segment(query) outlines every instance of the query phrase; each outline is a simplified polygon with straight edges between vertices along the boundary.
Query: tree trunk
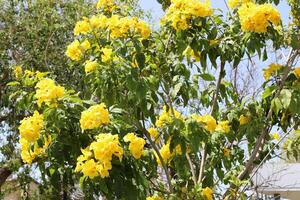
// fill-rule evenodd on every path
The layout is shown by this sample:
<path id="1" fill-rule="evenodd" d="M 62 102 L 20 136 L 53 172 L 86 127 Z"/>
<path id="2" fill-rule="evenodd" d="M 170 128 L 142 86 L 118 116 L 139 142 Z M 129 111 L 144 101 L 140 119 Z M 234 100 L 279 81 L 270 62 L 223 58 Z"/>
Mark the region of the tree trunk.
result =
<path id="1" fill-rule="evenodd" d="M 8 177 L 12 174 L 12 171 L 6 168 L 0 168 L 0 189 L 1 187 L 5 182 Z"/>

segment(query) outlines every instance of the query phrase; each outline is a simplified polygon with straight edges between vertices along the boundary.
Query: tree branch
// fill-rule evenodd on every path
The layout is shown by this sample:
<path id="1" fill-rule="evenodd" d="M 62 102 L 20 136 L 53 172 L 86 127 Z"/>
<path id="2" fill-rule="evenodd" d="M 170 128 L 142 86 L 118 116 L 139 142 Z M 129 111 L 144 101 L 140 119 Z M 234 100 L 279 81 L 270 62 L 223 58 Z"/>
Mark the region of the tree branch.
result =
<path id="1" fill-rule="evenodd" d="M 188 163 L 190 167 L 192 175 L 192 178 L 195 185 L 197 184 L 197 179 L 194 167 L 191 159 L 188 153 L 186 151 L 186 157 L 188 161 Z"/>
<path id="2" fill-rule="evenodd" d="M 143 126 L 142 127 L 140 123 L 137 123 L 138 128 L 139 128 L 146 137 L 147 139 L 150 143 L 150 144 L 156 153 L 161 163 L 162 167 L 165 172 L 170 193 L 174 192 L 173 191 L 172 185 L 171 183 L 171 179 L 167 166 L 162 157 L 157 146 L 156 145 L 152 140 L 150 136 L 150 134 Z"/>
<path id="3" fill-rule="evenodd" d="M 271 118 L 273 114 L 273 112 L 271 108 L 268 113 L 266 118 L 266 122 L 268 123 L 265 128 L 261 131 L 260 136 L 257 141 L 254 149 L 247 163 L 246 164 L 245 168 L 238 176 L 239 179 L 242 180 L 246 178 L 244 177 L 247 177 L 251 171 L 253 167 L 253 163 L 258 159 L 262 149 L 262 148 L 265 143 L 265 138 L 267 134 L 270 127 L 269 121 Z M 294 62 L 299 53 L 299 51 L 298 51 L 293 52 L 292 50 L 290 54 L 289 54 L 287 62 L 286 61 L 286 66 L 287 66 L 282 77 L 281 83 L 274 97 L 274 99 L 278 97 L 280 94 L 281 90 L 282 90 L 289 73 L 291 71 Z"/>
<path id="4" fill-rule="evenodd" d="M 222 79 L 225 66 L 225 62 L 223 61 L 221 61 L 221 65 L 218 79 L 216 89 L 213 96 L 213 101 L 211 109 L 211 115 L 213 115 L 216 109 L 216 107 L 218 99 L 218 94 L 220 89 L 221 81 Z M 205 163 L 207 154 L 206 147 L 207 149 L 207 144 L 205 143 L 203 148 L 201 161 L 200 166 L 198 181 L 196 182 L 200 183 L 202 181 L 204 173 Z"/>

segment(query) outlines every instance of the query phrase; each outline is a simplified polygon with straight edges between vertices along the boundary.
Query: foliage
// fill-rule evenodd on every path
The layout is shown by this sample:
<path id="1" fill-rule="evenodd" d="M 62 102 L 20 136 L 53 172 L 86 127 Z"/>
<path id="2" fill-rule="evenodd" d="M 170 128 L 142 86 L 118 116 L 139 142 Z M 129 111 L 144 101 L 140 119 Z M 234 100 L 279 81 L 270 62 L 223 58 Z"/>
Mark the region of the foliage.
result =
<path id="1" fill-rule="evenodd" d="M 166 3 L 166 14 L 159 30 L 152 30 L 146 22 L 136 16 L 131 7 L 126 7 L 124 1 L 99 0 L 95 10 L 74 24 L 74 40 L 65 47 L 65 53 L 68 58 L 68 67 L 58 70 L 55 63 L 50 65 L 43 63 L 46 68 L 37 68 L 43 72 L 24 71 L 23 67 L 15 67 L 14 73 L 9 75 L 14 79 L 7 84 L 10 97 L 9 105 L 29 117 L 21 120 L 20 131 L 21 137 L 27 141 L 22 143 L 22 159 L 26 166 L 37 165 L 42 174 L 42 182 L 49 182 L 53 187 L 53 196 L 66 195 L 66 191 L 74 189 L 74 185 L 79 184 L 87 200 L 103 195 L 108 199 L 211 199 L 215 198 L 240 199 L 247 198 L 243 188 L 248 184 L 248 178 L 255 164 L 265 161 L 275 144 L 270 132 L 274 126 L 285 132 L 299 129 L 300 81 L 299 68 L 294 68 L 300 53 L 298 48 L 290 43 L 297 28 L 297 24 L 290 29 L 279 27 L 278 11 L 264 0 L 235 6 L 228 16 L 211 8 L 209 3 L 181 0 L 173 0 Z M 228 71 L 241 65 L 242 59 L 248 59 L 257 54 L 259 60 L 267 60 L 267 43 L 272 43 L 273 49 L 290 48 L 290 52 L 285 61 L 269 65 L 264 71 L 263 91 L 258 99 L 240 98 L 233 84 L 225 79 Z M 23 154 L 29 154 L 31 159 L 25 160 Z M 261 29 L 253 28 L 252 25 L 262 25 Z M 43 57 L 35 59 L 40 63 Z M 242 15 L 253 15 L 246 18 Z M 290 5 L 296 7 L 297 2 Z M 38 117 L 38 121 L 30 122 Z M 244 12 L 250 9 L 254 12 Z M 224 189 L 218 190 L 221 185 Z"/>

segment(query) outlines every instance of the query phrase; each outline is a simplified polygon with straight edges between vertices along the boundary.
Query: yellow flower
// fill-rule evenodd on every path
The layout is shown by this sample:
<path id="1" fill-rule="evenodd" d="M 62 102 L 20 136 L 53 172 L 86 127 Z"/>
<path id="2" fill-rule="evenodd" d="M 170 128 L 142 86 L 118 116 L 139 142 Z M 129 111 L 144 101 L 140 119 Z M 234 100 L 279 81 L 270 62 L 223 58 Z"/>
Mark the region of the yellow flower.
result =
<path id="1" fill-rule="evenodd" d="M 101 29 L 102 28 L 106 28 L 108 24 L 107 25 L 108 21 L 108 19 L 105 15 L 101 15 L 95 16 L 95 15 L 90 18 L 90 23 L 93 28 Z"/>
<path id="2" fill-rule="evenodd" d="M 245 3 L 251 2 L 253 0 L 229 0 L 228 3 L 229 8 L 232 9 L 233 9 Z"/>
<path id="3" fill-rule="evenodd" d="M 97 61 L 87 60 L 85 66 L 85 73 L 89 73 L 93 71 L 97 68 L 98 64 Z"/>
<path id="4" fill-rule="evenodd" d="M 206 126 L 203 127 L 208 131 L 211 132 L 215 131 L 216 127 L 217 127 L 217 123 L 215 119 L 210 115 L 206 115 L 202 116 L 192 115 L 192 118 L 196 120 L 197 122 L 202 123 Z"/>
<path id="5" fill-rule="evenodd" d="M 84 130 L 98 128 L 99 126 L 108 124 L 110 121 L 109 114 L 105 104 L 104 103 L 100 103 L 102 104 L 92 106 L 88 109 L 82 112 L 80 121 L 81 129 Z"/>
<path id="6" fill-rule="evenodd" d="M 172 122 L 173 117 L 178 118 L 176 119 L 180 119 L 182 120 L 183 118 L 181 114 L 177 111 L 174 108 L 172 113 L 171 107 L 167 112 L 167 107 L 165 106 L 163 107 L 163 111 L 162 113 L 157 120 L 155 124 L 158 128 L 162 128 L 165 125 L 171 122 Z M 174 113 L 174 117 L 173 115 Z"/>
<path id="7" fill-rule="evenodd" d="M 229 121 L 225 120 L 227 121 L 220 121 L 217 126 L 216 129 L 216 131 L 223 132 L 221 133 L 226 133 L 230 132 L 230 128 L 231 128 L 229 124 Z"/>
<path id="8" fill-rule="evenodd" d="M 249 117 L 243 115 L 242 114 L 239 118 L 240 125 L 244 125 L 248 123 L 249 121 Z"/>
<path id="9" fill-rule="evenodd" d="M 162 25 L 163 24 L 170 22 L 172 27 L 177 31 L 185 30 L 186 29 L 190 27 L 190 21 L 192 18 L 199 17 L 206 17 L 212 15 L 212 10 L 209 1 L 204 2 L 204 3 L 197 0 L 172 0 L 170 6 L 167 10 L 165 15 L 161 21 Z"/>
<path id="10" fill-rule="evenodd" d="M 86 39 L 81 43 L 77 40 L 73 41 L 72 43 L 68 45 L 66 52 L 66 54 L 71 60 L 78 61 L 81 59 L 85 51 L 87 51 L 91 46 L 88 40 Z"/>
<path id="11" fill-rule="evenodd" d="M 42 129 L 44 124 L 43 119 L 43 115 L 38 113 L 38 111 L 34 111 L 34 112 L 33 116 L 27 117 L 26 117 L 21 121 L 21 125 L 19 126 L 19 130 L 22 138 L 26 139 L 29 142 L 34 142 L 40 137 L 40 133 Z"/>
<path id="12" fill-rule="evenodd" d="M 224 156 L 228 157 L 230 154 L 230 149 L 226 148 L 223 149 Z"/>
<path id="13" fill-rule="evenodd" d="M 14 74 L 17 79 L 18 79 L 22 76 L 23 72 L 23 71 L 21 66 L 15 66 L 14 69 Z"/>
<path id="14" fill-rule="evenodd" d="M 298 68 L 295 68 L 293 72 L 297 78 L 300 78 L 300 67 L 296 67 Z"/>
<path id="15" fill-rule="evenodd" d="M 92 179 L 97 176 L 98 176 L 98 172 L 96 168 L 96 163 L 93 159 L 89 159 L 91 160 L 87 160 L 84 164 L 83 162 L 82 169 L 81 171 L 83 172 L 84 176 L 86 176 Z"/>
<path id="16" fill-rule="evenodd" d="M 140 159 L 144 152 L 144 146 L 146 143 L 146 141 L 142 138 L 138 137 L 133 133 L 129 133 L 125 136 L 124 137 L 124 141 L 126 142 L 130 142 L 129 147 L 129 149 L 135 159 Z"/>
<path id="17" fill-rule="evenodd" d="M 103 170 L 103 172 L 99 171 L 101 177 L 101 174 L 104 175 L 106 174 L 105 171 L 112 169 L 111 161 L 113 157 L 113 155 L 119 158 L 120 162 L 122 160 L 123 154 L 123 150 L 120 145 L 118 137 L 118 135 L 107 134 L 101 133 L 96 137 L 96 141 L 91 143 L 90 148 L 94 153 L 95 159 L 99 161 L 101 163 L 101 167 L 99 169 Z"/>
<path id="18" fill-rule="evenodd" d="M 163 198 L 158 196 L 149 196 L 151 197 L 147 197 L 146 200 L 163 200 Z"/>
<path id="19" fill-rule="evenodd" d="M 155 142 L 159 142 L 159 138 L 157 137 L 159 137 L 158 130 L 155 128 L 149 128 L 148 131 L 150 135 L 155 141 Z"/>
<path id="20" fill-rule="evenodd" d="M 210 187 L 205 187 L 207 188 L 204 188 L 202 192 L 202 196 L 204 196 L 206 200 L 213 200 L 213 193 L 212 189 L 208 188 Z"/>
<path id="21" fill-rule="evenodd" d="M 55 84 L 55 82 L 51 79 L 46 79 L 48 78 L 40 80 L 37 84 L 36 87 L 37 88 L 35 97 L 37 98 L 37 103 L 39 107 L 40 105 L 41 107 L 42 103 L 46 103 L 48 105 L 53 104 L 55 105 L 57 101 L 57 99 L 63 97 L 65 93 L 65 91 L 64 87 Z"/>
<path id="22" fill-rule="evenodd" d="M 112 12 L 113 10 L 116 6 L 113 0 L 98 0 L 97 5 L 96 3 L 96 8 L 98 9 L 102 9 Z"/>
<path id="23" fill-rule="evenodd" d="M 281 136 L 277 133 L 273 133 L 273 135 L 272 135 L 274 140 L 275 140 L 279 141 L 280 137 Z"/>
<path id="24" fill-rule="evenodd" d="M 78 61 L 81 59 L 83 52 L 81 48 L 80 43 L 78 40 L 76 40 L 73 42 L 69 45 L 68 45 L 67 49 L 66 54 L 69 58 L 73 60 Z"/>
<path id="25" fill-rule="evenodd" d="M 45 151 L 48 147 L 51 142 L 52 141 L 51 136 L 46 137 L 43 137 L 44 143 L 43 147 L 38 147 L 40 146 L 36 143 L 38 142 L 30 142 L 21 136 L 19 142 L 21 146 L 21 157 L 24 163 L 26 163 L 31 164 L 34 159 L 38 156 L 44 153 Z"/>
<path id="26" fill-rule="evenodd" d="M 164 162 L 165 163 L 167 164 L 170 159 L 172 155 L 170 149 L 170 143 L 166 143 L 168 144 L 163 145 L 159 152 L 160 152 L 161 155 Z M 156 153 L 155 154 L 158 165 L 162 166 L 160 165 L 162 165 L 161 161 Z"/>
<path id="27" fill-rule="evenodd" d="M 279 70 L 284 66 L 281 65 L 272 63 L 272 64 L 269 65 L 268 68 L 264 69 L 264 76 L 265 80 L 269 80 L 270 78 L 274 73 L 275 72 Z"/>
<path id="28" fill-rule="evenodd" d="M 83 172 L 84 176 L 88 176 L 92 179 L 97 176 L 99 176 L 102 178 L 109 176 L 109 172 L 112 168 L 112 162 L 113 156 L 117 156 L 121 162 L 124 150 L 120 146 L 119 140 L 118 139 L 118 135 L 106 134 L 102 133 L 96 136 L 96 141 L 92 142 L 87 148 L 81 149 L 82 153 L 77 159 L 77 164 L 74 172 Z"/>
<path id="29" fill-rule="evenodd" d="M 268 27 L 270 23 L 277 25 L 280 23 L 280 13 L 274 8 L 273 8 L 271 4 L 260 4 L 260 5 L 250 2 L 248 3 L 242 4 L 242 6 L 238 9 L 238 13 L 240 20 L 242 31 L 249 32 L 263 33 L 267 32 L 267 27 Z"/>
<path id="30" fill-rule="evenodd" d="M 82 34 L 84 35 L 90 32 L 91 30 L 91 26 L 88 20 L 89 19 L 83 19 L 85 20 L 78 21 L 75 26 L 74 31 L 74 35 L 77 35 L 75 36 Z"/>
<path id="31" fill-rule="evenodd" d="M 121 38 L 125 37 L 132 33 L 139 36 L 144 39 L 146 39 L 150 36 L 151 32 L 151 30 L 148 24 L 141 20 L 140 22 L 137 18 L 123 17 L 119 15 L 114 14 L 110 17 L 109 18 L 104 15 L 100 14 L 102 15 L 96 15 L 92 16 L 89 20 L 91 27 L 95 29 L 101 29 L 108 30 L 109 34 L 112 39 Z"/>
<path id="32" fill-rule="evenodd" d="M 163 145 L 159 152 L 160 152 L 160 153 L 165 164 L 166 164 L 170 161 L 173 156 L 177 155 L 181 155 L 182 153 L 181 146 L 179 145 L 176 146 L 172 153 L 171 154 L 170 147 L 171 139 L 169 139 L 165 145 Z M 156 153 L 154 153 L 154 154 L 156 158 L 157 164 L 161 166 L 162 165 L 161 161 Z"/>
<path id="33" fill-rule="evenodd" d="M 91 48 L 90 42 L 86 39 L 85 39 L 80 45 L 85 51 Z"/>
<path id="34" fill-rule="evenodd" d="M 104 63 L 105 62 L 109 62 L 112 58 L 112 49 L 108 48 L 102 48 L 103 55 L 102 53 L 101 58 Z"/>
<path id="35" fill-rule="evenodd" d="M 143 39 L 147 39 L 150 35 L 151 34 L 151 30 L 149 26 L 146 22 L 142 21 L 141 21 L 137 23 L 136 22 L 136 27 L 137 31 L 141 36 Z"/>

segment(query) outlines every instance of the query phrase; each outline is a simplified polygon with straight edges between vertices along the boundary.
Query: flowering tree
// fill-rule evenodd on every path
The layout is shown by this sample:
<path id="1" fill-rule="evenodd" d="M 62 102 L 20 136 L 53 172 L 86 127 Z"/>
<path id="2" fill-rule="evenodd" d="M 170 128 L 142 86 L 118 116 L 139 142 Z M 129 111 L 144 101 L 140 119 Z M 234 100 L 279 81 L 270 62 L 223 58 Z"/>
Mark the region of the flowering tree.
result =
<path id="1" fill-rule="evenodd" d="M 37 165 L 41 171 L 43 180 L 49 180 L 54 185 L 60 185 L 64 188 L 78 183 L 86 197 L 104 196 L 108 199 L 222 199 L 242 199 L 246 197 L 245 190 L 251 173 L 256 165 L 268 159 L 276 145 L 270 133 L 274 126 L 284 132 L 292 132 L 299 127 L 300 89 L 300 68 L 295 67 L 299 54 L 299 3 L 293 1 L 289 2 L 292 9 L 292 20 L 288 28 L 282 27 L 280 13 L 271 3 L 279 4 L 279 1 L 245 1 L 233 0 L 228 2 L 230 9 L 227 14 L 211 8 L 209 3 L 196 0 L 174 0 L 160 2 L 166 10 L 159 30 L 151 30 L 147 23 L 133 15 L 130 10 L 123 1 L 99 0 L 96 5 L 96 12 L 77 22 L 74 28 L 75 40 L 65 48 L 71 70 L 78 71 L 82 76 L 73 82 L 59 81 L 68 74 L 63 73 L 54 75 L 50 72 L 38 72 L 24 73 L 22 67 L 15 67 L 15 81 L 8 83 L 13 92 L 21 91 L 23 95 L 14 95 L 13 99 L 29 114 L 20 123 L 19 130 L 22 161 L 28 165 Z M 226 73 L 233 68 L 240 67 L 245 59 L 251 61 L 253 56 L 262 61 L 268 60 L 267 43 L 271 42 L 273 50 L 287 49 L 290 53 L 261 70 L 265 79 L 260 97 L 255 99 L 247 97 L 240 98 L 237 88 L 227 80 Z"/>

